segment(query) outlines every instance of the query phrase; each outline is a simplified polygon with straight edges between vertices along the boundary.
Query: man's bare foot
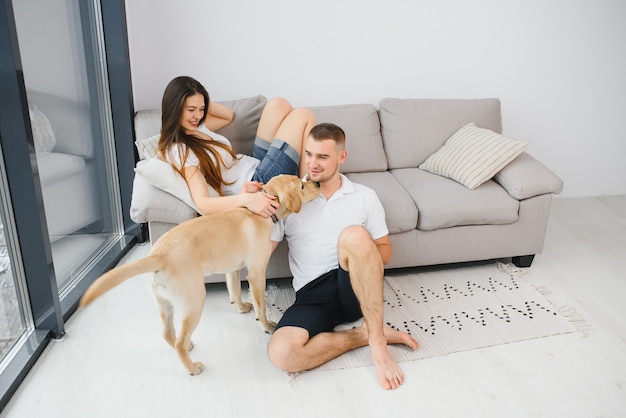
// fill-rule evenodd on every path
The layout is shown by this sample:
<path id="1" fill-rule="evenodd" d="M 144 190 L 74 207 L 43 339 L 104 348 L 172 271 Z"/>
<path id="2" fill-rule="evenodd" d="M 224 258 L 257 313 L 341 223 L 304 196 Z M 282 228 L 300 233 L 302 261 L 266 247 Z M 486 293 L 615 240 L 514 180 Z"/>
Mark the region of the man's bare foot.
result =
<path id="1" fill-rule="evenodd" d="M 391 389 L 395 389 L 404 383 L 404 376 L 402 371 L 393 357 L 385 341 L 381 339 L 380 342 L 370 340 L 370 348 L 372 357 L 376 370 L 377 375 L 379 382 L 383 389 L 387 390 Z"/>
<path id="2" fill-rule="evenodd" d="M 388 344 L 403 344 L 414 350 L 418 349 L 418 343 L 409 334 L 385 326 L 383 327 L 384 339 L 378 340 L 370 337 L 369 342 L 372 358 L 377 372 L 377 376 L 382 387 L 387 390 L 397 388 L 404 383 L 404 375 L 388 348 Z M 364 321 L 362 327 L 367 334 L 367 327 Z"/>
<path id="3" fill-rule="evenodd" d="M 418 342 L 413 338 L 410 334 L 396 330 L 387 326 L 384 326 L 383 331 L 388 345 L 389 344 L 403 344 L 407 346 L 413 350 L 417 350 L 419 346 Z"/>

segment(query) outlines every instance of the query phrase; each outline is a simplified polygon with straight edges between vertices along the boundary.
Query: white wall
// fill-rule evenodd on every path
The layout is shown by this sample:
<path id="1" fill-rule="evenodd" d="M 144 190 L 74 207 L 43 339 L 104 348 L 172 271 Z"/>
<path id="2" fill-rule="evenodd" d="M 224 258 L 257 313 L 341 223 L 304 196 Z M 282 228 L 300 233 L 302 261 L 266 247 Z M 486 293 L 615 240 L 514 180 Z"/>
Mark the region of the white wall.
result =
<path id="1" fill-rule="evenodd" d="M 214 100 L 232 99 L 257 95 L 288 97 L 297 106 L 351 103 L 377 103 L 383 97 L 424 98 L 469 98 L 498 97 L 502 100 L 504 134 L 530 142 L 527 151 L 554 170 L 565 182 L 564 197 L 626 194 L 626 141 L 624 130 L 626 111 L 626 4 L 624 0 L 360 0 L 235 0 L 231 1 L 183 0 L 178 1 L 126 0 L 135 109 L 158 108 L 165 84 L 176 75 L 192 75 L 204 84 Z"/>

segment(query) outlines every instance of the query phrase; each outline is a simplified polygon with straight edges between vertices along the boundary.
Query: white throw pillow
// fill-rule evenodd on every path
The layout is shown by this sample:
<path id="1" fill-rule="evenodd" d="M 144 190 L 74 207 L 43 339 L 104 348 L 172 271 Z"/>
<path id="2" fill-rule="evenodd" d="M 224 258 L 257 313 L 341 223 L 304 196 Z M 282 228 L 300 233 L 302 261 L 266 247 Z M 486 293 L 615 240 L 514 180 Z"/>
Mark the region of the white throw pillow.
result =
<path id="1" fill-rule="evenodd" d="M 29 105 L 29 114 L 35 149 L 37 154 L 44 154 L 52 152 L 56 144 L 56 138 L 51 125 L 48 119 L 39 109 L 36 105 Z"/>
<path id="2" fill-rule="evenodd" d="M 462 127 L 449 138 L 442 147 L 421 164 L 419 168 L 429 172 L 450 178 L 464 185 L 470 189 L 474 189 L 490 179 L 509 163 L 522 153 L 527 143 L 515 140 L 499 134 L 490 130 L 477 127 L 473 122 Z"/>
<path id="3" fill-rule="evenodd" d="M 201 214 L 201 212 L 194 203 L 188 188 L 187 184 L 181 175 L 175 171 L 173 167 L 168 163 L 157 158 L 151 158 L 140 161 L 134 170 L 153 186 L 162 190 L 176 197 L 184 202 L 198 213 Z M 217 193 L 211 190 L 210 195 L 217 195 Z"/>
<path id="4" fill-rule="evenodd" d="M 155 157 L 156 153 L 156 149 L 160 138 L 160 133 L 151 137 L 145 139 L 137 140 L 135 144 L 137 148 L 140 159 L 145 160 Z"/>

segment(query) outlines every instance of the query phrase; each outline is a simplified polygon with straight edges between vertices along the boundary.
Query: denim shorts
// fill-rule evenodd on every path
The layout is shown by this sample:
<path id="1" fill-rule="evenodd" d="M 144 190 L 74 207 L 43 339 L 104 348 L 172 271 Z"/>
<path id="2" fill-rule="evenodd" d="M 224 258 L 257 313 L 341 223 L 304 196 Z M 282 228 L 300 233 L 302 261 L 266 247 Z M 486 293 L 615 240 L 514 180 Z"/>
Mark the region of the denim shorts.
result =
<path id="1" fill-rule="evenodd" d="M 292 326 L 306 329 L 309 333 L 309 338 L 323 332 L 332 332 L 337 325 L 358 320 L 362 315 L 359 302 L 350 283 L 349 273 L 341 268 L 326 273 L 312 281 L 296 292 L 296 299 L 293 305 L 287 309 L 278 323 L 276 329 L 286 326 Z"/>
<path id="2" fill-rule="evenodd" d="M 259 141 L 255 141 L 253 153 L 253 157 L 258 159 L 260 162 L 253 175 L 251 180 L 266 183 L 272 178 L 278 175 L 285 174 L 298 175 L 299 160 L 299 156 L 295 149 L 285 142 L 276 138 L 268 148 L 264 148 L 258 145 Z"/>

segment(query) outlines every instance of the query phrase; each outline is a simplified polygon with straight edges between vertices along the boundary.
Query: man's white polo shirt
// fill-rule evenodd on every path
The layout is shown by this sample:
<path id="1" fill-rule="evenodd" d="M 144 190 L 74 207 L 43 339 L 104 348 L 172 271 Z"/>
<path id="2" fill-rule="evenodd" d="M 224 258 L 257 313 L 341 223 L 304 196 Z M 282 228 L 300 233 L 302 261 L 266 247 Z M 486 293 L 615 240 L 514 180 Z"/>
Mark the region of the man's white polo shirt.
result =
<path id="1" fill-rule="evenodd" d="M 290 215 L 276 224 L 272 232 L 271 240 L 280 241 L 286 237 L 289 248 L 289 259 L 291 272 L 294 276 L 293 286 L 296 291 L 311 281 L 325 273 L 338 267 L 337 250 L 337 243 L 340 232 L 345 228 L 352 225 L 361 225 L 369 232 L 373 239 L 377 239 L 389 234 L 385 219 L 385 212 L 374 190 L 361 184 L 353 183 L 345 176 L 341 175 L 342 184 L 339 190 L 333 194 L 329 200 L 321 195 L 313 201 L 303 205 L 301 211 Z"/>

